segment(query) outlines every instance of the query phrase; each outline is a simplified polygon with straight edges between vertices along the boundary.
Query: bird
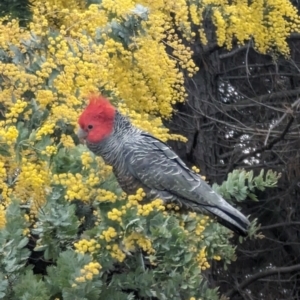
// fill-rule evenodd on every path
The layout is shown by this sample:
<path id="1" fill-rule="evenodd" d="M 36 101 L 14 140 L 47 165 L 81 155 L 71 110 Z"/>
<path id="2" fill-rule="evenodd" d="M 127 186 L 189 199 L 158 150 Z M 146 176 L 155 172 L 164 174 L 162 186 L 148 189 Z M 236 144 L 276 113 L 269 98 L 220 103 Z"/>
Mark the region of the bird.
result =
<path id="1" fill-rule="evenodd" d="M 131 123 L 128 117 L 120 113 L 117 108 L 110 103 L 108 99 L 101 95 L 93 94 L 89 96 L 89 102 L 78 118 L 79 128 L 77 134 L 80 140 L 84 140 L 89 150 L 103 159 L 105 163 L 111 166 L 114 174 L 122 190 L 129 195 L 134 194 L 141 187 L 146 195 L 146 201 L 151 201 L 155 199 L 161 199 L 165 204 L 172 203 L 178 205 L 184 210 L 214 216 L 219 223 L 242 236 L 247 236 L 250 222 L 242 213 L 231 205 L 210 187 L 208 183 L 186 165 L 172 149 L 165 143 L 149 133 L 138 128 Z"/>

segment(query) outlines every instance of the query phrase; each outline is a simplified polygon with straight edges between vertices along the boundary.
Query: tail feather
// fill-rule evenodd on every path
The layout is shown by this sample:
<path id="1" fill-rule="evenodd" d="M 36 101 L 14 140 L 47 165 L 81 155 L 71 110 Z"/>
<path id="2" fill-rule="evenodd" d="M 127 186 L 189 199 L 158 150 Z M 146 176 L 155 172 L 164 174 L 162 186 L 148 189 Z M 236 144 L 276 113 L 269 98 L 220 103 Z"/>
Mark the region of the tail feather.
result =
<path id="1" fill-rule="evenodd" d="M 248 219 L 239 211 L 222 198 L 219 194 L 212 190 L 210 186 L 206 182 L 202 182 L 200 186 L 198 191 L 200 196 L 197 204 L 211 214 L 217 217 L 217 221 L 224 226 L 237 233 L 243 236 L 247 235 L 250 223 Z"/>
<path id="2" fill-rule="evenodd" d="M 230 205 L 224 201 L 227 204 L 220 206 L 205 206 L 205 209 L 212 214 L 217 217 L 217 221 L 224 226 L 238 234 L 242 236 L 247 236 L 248 230 L 250 223 L 248 219 L 241 213 Z"/>

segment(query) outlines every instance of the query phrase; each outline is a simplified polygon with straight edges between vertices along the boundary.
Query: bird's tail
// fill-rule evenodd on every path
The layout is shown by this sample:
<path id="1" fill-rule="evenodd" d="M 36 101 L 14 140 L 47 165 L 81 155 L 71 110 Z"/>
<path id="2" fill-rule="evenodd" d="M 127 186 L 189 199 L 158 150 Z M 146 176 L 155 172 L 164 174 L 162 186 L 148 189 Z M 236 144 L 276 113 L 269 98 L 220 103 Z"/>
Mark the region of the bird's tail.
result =
<path id="1" fill-rule="evenodd" d="M 205 209 L 216 217 L 218 222 L 224 226 L 238 234 L 243 236 L 247 236 L 248 230 L 250 223 L 248 219 L 239 211 L 230 205 L 224 200 L 224 203 L 222 203 L 222 206 L 205 206 Z"/>
<path id="2" fill-rule="evenodd" d="M 239 234 L 243 236 L 247 235 L 250 223 L 248 219 L 239 211 L 224 200 L 220 195 L 215 192 L 205 183 L 201 184 L 201 203 L 203 208 L 210 213 L 217 217 L 217 221 L 224 226 Z"/>

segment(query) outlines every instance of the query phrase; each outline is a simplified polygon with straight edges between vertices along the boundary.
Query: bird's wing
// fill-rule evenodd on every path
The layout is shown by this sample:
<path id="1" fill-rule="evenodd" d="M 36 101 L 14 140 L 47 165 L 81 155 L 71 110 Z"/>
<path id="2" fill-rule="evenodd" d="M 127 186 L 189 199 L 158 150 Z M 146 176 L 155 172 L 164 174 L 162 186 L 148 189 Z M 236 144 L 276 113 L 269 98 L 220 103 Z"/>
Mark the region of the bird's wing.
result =
<path id="1" fill-rule="evenodd" d="M 241 213 L 224 200 L 221 196 L 214 192 L 210 186 L 195 173 L 187 167 L 183 161 L 165 144 L 159 140 L 148 134 L 143 133 L 142 138 L 134 143 L 128 143 L 125 156 L 126 164 L 130 173 L 144 185 L 152 189 L 167 192 L 178 197 L 183 205 L 194 210 L 202 211 L 205 210 L 216 216 L 221 224 L 243 235 L 247 234 L 247 229 L 249 225 L 248 219 Z"/>
<path id="2" fill-rule="evenodd" d="M 208 203 L 209 201 L 200 196 L 204 193 L 214 193 L 209 185 L 195 173 L 187 167 L 183 161 L 177 156 L 175 152 L 162 142 L 149 134 L 143 133 L 142 138 L 133 144 L 131 143 L 127 145 L 128 149 L 126 157 L 126 164 L 128 167 L 131 174 L 149 188 L 163 191 L 167 191 L 175 195 L 186 199 L 199 205 L 214 205 L 214 203 Z"/>

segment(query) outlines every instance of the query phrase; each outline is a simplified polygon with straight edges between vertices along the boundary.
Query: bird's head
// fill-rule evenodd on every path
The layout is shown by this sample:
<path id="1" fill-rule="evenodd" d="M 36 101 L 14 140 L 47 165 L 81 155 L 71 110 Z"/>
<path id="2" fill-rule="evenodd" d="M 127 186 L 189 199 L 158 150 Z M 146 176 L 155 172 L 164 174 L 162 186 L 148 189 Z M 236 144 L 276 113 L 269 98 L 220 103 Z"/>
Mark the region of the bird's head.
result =
<path id="1" fill-rule="evenodd" d="M 111 105 L 109 101 L 103 97 L 98 95 L 91 95 L 89 98 L 89 104 L 82 113 L 79 118 L 78 122 L 80 127 L 78 131 L 78 136 L 80 139 L 84 139 L 91 143 L 97 143 L 101 142 L 104 138 L 108 137 L 113 131 L 114 122 L 116 111 L 115 107 Z"/>

